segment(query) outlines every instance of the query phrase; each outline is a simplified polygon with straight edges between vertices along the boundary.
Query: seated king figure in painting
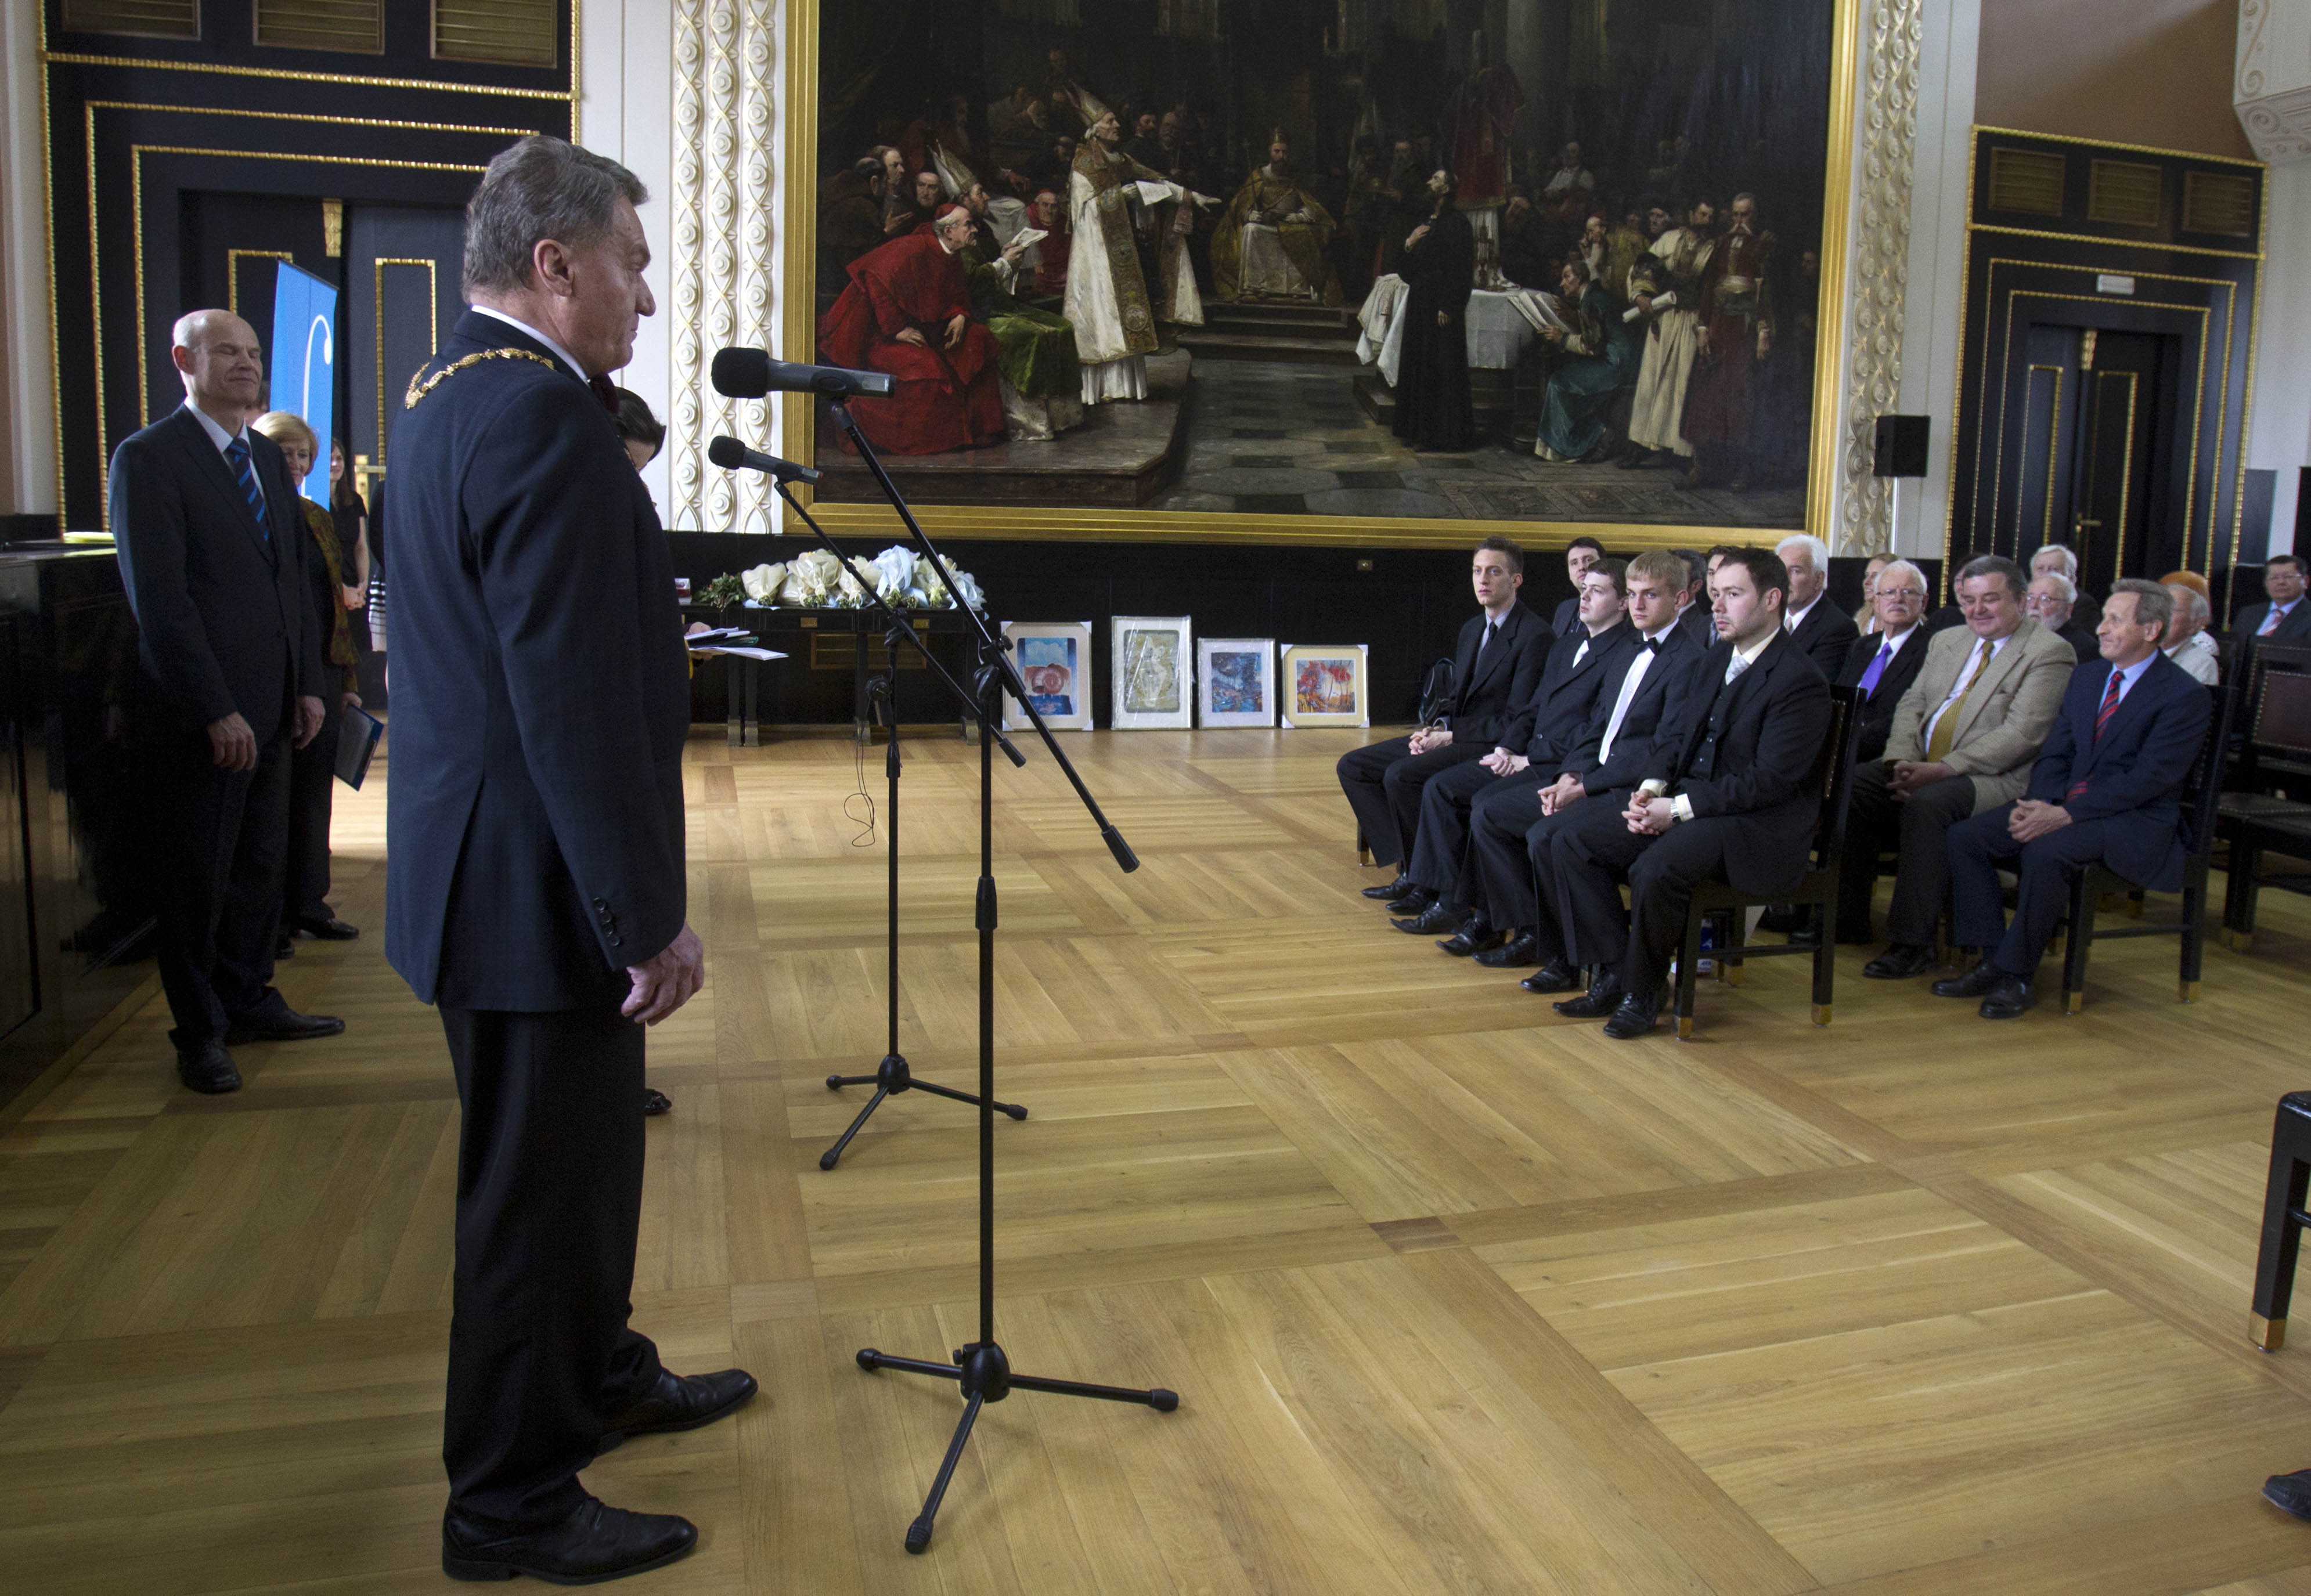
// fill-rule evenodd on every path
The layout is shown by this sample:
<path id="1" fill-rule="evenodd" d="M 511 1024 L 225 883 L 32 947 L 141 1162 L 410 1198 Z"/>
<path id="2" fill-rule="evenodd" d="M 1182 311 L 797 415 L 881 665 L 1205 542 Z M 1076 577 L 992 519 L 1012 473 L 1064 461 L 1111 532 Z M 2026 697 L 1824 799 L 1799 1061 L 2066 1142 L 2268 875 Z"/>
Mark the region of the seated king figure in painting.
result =
<path id="1" fill-rule="evenodd" d="M 999 387 L 1000 352 L 993 334 L 971 318 L 972 295 L 961 251 L 971 243 L 974 231 L 970 212 L 952 205 L 941 212 L 931 234 L 912 233 L 872 250 L 849 266 L 850 283 L 817 325 L 820 357 L 834 364 L 888 372 L 898 379 L 893 396 L 859 398 L 852 406 L 860 429 L 878 449 L 896 454 L 931 454 L 1002 441 L 1007 432 Z"/>
<path id="2" fill-rule="evenodd" d="M 1202 326 L 1203 310 L 1185 240 L 1193 221 L 1190 203 L 1214 204 L 1130 159 L 1120 150 L 1121 125 L 1117 116 L 1086 97 L 1093 125 L 1074 161 L 1069 180 L 1070 247 L 1062 312 L 1073 327 L 1081 366 L 1081 400 L 1086 405 L 1147 397 L 1146 357 L 1159 347 L 1157 323 Z"/>
<path id="3" fill-rule="evenodd" d="M 1259 298 L 1296 299 L 1328 305 L 1340 305 L 1343 294 L 1330 256 L 1336 224 L 1325 209 L 1292 173 L 1289 140 L 1280 127 L 1272 133 L 1269 163 L 1252 173 L 1229 204 L 1211 240 L 1211 263 L 1216 298 L 1230 301 Z"/>

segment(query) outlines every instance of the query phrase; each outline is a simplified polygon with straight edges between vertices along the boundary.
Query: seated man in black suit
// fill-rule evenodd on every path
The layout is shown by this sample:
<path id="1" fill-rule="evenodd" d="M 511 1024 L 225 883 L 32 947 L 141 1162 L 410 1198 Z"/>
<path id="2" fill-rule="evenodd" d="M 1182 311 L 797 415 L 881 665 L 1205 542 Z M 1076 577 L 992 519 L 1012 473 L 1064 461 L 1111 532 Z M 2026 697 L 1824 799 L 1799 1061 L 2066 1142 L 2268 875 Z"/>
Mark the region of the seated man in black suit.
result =
<path id="1" fill-rule="evenodd" d="M 2071 877 L 2097 860 L 2146 891 L 2172 892 L 2181 887 L 2186 843 L 2180 798 L 2213 711 L 2209 691 L 2166 657 L 2158 647 L 2171 614 L 2172 597 L 2156 582 L 2119 580 L 2103 607 L 2099 659 L 2072 671 L 2058 718 L 2032 772 L 2027 798 L 1960 822 L 1948 834 L 1958 942 L 1986 950 L 1983 961 L 1964 975 L 1933 983 L 1936 995 L 1978 999 L 1983 1018 L 2017 1017 L 2034 1006 L 2036 969 L 2066 904 Z M 2013 920 L 2006 924 L 1997 864 L 2015 860 L 2020 885 Z"/>
<path id="2" fill-rule="evenodd" d="M 2071 646 L 2077 662 L 2084 663 L 2099 657 L 2098 639 L 2095 629 L 2080 624 L 2075 617 L 2080 595 L 2074 582 L 2056 571 L 2046 571 L 2031 577 L 2026 594 L 2025 606 L 2027 615 Z"/>
<path id="3" fill-rule="evenodd" d="M 2240 639 L 2268 638 L 2292 643 L 2311 642 L 2311 606 L 2302 604 L 2307 584 L 2307 564 L 2303 558 L 2292 554 L 2269 555 L 2263 577 L 2266 600 L 2243 607 L 2236 616 L 2232 631 Z"/>
<path id="4" fill-rule="evenodd" d="M 1450 931 L 1471 907 L 1476 912 L 1439 946 L 1458 956 L 1485 951 L 1503 940 L 1481 906 L 1469 843 L 1471 805 L 1481 797 L 1509 788 L 1534 795 L 1553 781 L 1593 711 L 1602 683 L 1618 678 L 1618 662 L 1632 634 L 1626 620 L 1623 562 L 1608 560 L 1591 566 L 1583 578 L 1580 630 L 1554 642 L 1533 694 L 1517 707 L 1501 743 L 1478 763 L 1455 768 L 1429 781 L 1424 793 L 1410 873 L 1416 884 L 1436 899 L 1418 916 L 1391 921 L 1397 929 L 1416 935 Z"/>
<path id="5" fill-rule="evenodd" d="M 1516 706 L 1531 694 L 1551 640 L 1545 624 L 1518 600 L 1523 563 L 1521 546 L 1505 538 L 1490 536 L 1478 544 L 1472 556 L 1471 583 L 1482 612 L 1461 628 L 1454 657 L 1454 689 L 1436 725 L 1347 752 L 1338 763 L 1339 779 L 1376 863 L 1400 866 L 1396 877 L 1382 886 L 1365 889 L 1365 897 L 1389 901 L 1394 912 L 1417 914 L 1427 907 L 1430 895 L 1416 886 L 1408 870 L 1422 789 L 1432 777 L 1453 766 L 1481 759 L 1497 745 Z"/>
<path id="6" fill-rule="evenodd" d="M 1789 604 L 1783 624 L 1797 645 L 1812 658 L 1827 680 L 1836 681 L 1859 633 L 1853 618 L 1827 597 L 1829 554 L 1825 541 L 1810 534 L 1797 534 L 1783 538 L 1775 550 L 1788 568 L 1790 583 Z"/>
<path id="7" fill-rule="evenodd" d="M 1477 955 L 1478 963 L 1502 968 L 1540 963 L 1542 969 L 1522 982 L 1526 990 L 1545 994 L 1569 989 L 1574 964 L 1552 886 L 1539 880 L 1552 833 L 1586 802 L 1618 805 L 1644 772 L 1655 728 L 1674 720 L 1701 653 L 1677 621 L 1677 603 L 1684 589 L 1685 563 L 1666 551 L 1650 551 L 1631 563 L 1625 578 L 1632 633 L 1617 675 L 1601 683 L 1592 715 L 1553 783 L 1536 790 L 1505 784 L 1480 794 L 1471 809 L 1471 857 L 1478 885 L 1477 901 L 1496 926 L 1514 929 L 1501 946 Z"/>
<path id="8" fill-rule="evenodd" d="M 1574 594 L 1559 603 L 1554 613 L 1551 630 L 1555 636 L 1564 637 L 1579 629 L 1583 580 L 1587 571 L 1607 556 L 1603 545 L 1597 538 L 1584 535 L 1574 538 L 1567 546 L 1565 557 L 1568 579 L 1574 589 Z"/>
<path id="9" fill-rule="evenodd" d="M 1693 889 L 1703 878 L 1723 877 L 1744 892 L 1769 899 L 1793 890 L 1802 877 L 1821 798 L 1812 769 L 1831 726 L 1829 684 L 1782 624 L 1789 576 L 1778 554 L 1741 548 L 1726 554 L 1711 585 L 1720 641 L 1702 658 L 1677 723 L 1652 749 L 1646 774 L 1619 813 L 1594 805 L 1557 831 L 1551 842 L 1551 871 L 1559 891 L 1559 915 L 1583 947 L 1609 949 L 1622 921 L 1619 881 L 1630 884 L 1630 904 L 1621 952 L 1603 958 L 1588 992 L 1554 1006 L 1572 1017 L 1609 1015 L 1605 1034 L 1618 1040 L 1644 1035 L 1657 1024 L 1670 964 L 1681 937 Z"/>
<path id="10" fill-rule="evenodd" d="M 1684 562 L 1687 573 L 1685 593 L 1679 603 L 1679 623 L 1697 650 L 1705 650 L 1717 641 L 1708 588 L 1708 580 L 1723 551 L 1723 545 L 1705 556 L 1698 550 L 1679 548 L 1670 552 Z"/>
<path id="11" fill-rule="evenodd" d="M 1877 629 L 1849 653 L 1835 684 L 1861 690 L 1861 729 L 1856 752 L 1857 767 L 1881 765 L 1900 699 L 1917 676 L 1928 651 L 1928 635 L 1923 624 L 1927 586 L 1921 569 L 1906 560 L 1896 560 L 1881 570 L 1871 603 Z M 1866 942 L 1872 938 L 1870 908 L 1880 840 L 1873 834 L 1866 842 L 1869 857 L 1857 862 L 1851 845 L 1841 875 L 1836 935 L 1840 942 Z"/>

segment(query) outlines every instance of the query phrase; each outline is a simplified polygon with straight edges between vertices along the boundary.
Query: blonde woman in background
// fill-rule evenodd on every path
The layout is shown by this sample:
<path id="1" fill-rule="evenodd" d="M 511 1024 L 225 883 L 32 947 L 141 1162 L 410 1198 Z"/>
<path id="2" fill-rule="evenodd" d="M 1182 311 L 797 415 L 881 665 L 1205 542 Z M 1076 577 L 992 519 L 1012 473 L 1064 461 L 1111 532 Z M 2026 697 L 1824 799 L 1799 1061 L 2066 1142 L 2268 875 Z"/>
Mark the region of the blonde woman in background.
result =
<path id="1" fill-rule="evenodd" d="M 1861 606 L 1855 614 L 1861 636 L 1873 635 L 1882 630 L 1882 624 L 1876 613 L 1875 597 L 1879 576 L 1895 557 L 1891 552 L 1883 551 L 1871 554 L 1865 567 Z"/>

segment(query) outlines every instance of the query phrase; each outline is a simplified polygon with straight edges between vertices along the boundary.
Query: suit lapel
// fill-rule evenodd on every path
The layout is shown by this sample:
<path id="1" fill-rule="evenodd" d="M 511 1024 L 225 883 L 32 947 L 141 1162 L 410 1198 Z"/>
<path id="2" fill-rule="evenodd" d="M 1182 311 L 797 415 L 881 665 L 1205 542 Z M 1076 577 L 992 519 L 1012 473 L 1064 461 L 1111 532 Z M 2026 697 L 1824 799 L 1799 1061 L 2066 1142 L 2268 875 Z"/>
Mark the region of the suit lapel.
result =
<path id="1" fill-rule="evenodd" d="M 2007 675 L 2020 667 L 2024 654 L 2025 631 L 2019 629 L 1991 658 L 1966 697 L 1965 702 L 1953 711 L 1952 741 L 1961 739 Z M 1960 666 L 1961 675 L 1966 667 L 1963 659 Z M 1978 647 L 1980 640 L 1975 637 L 1974 643 Z"/>
<path id="2" fill-rule="evenodd" d="M 1478 637 L 1478 655 L 1472 664 L 1469 684 L 1471 693 L 1499 668 L 1502 661 L 1512 654 L 1514 640 L 1521 631 L 1525 611 L 1521 605 L 1513 608 L 1498 625 L 1490 651 L 1483 648 L 1482 619 L 1480 615 Z"/>
<path id="3" fill-rule="evenodd" d="M 197 419 L 181 408 L 178 414 L 178 434 L 196 463 L 196 469 L 210 482 L 230 510 L 234 521 L 261 550 L 265 545 L 240 486 L 223 457 Z M 272 494 L 267 493 L 267 510 L 270 514 Z"/>

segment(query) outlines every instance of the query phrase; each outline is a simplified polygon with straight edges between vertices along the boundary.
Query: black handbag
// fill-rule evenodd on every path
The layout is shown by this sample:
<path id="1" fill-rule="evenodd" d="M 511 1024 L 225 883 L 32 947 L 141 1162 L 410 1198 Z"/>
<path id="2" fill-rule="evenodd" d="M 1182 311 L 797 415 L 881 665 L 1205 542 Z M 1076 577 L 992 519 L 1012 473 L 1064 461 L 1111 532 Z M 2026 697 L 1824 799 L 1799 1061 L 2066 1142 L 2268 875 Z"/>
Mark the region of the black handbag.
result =
<path id="1" fill-rule="evenodd" d="M 1455 689 L 1456 672 L 1454 660 L 1449 656 L 1438 658 L 1427 674 L 1419 705 L 1418 722 L 1423 726 L 1433 725 L 1443 714 Z"/>

